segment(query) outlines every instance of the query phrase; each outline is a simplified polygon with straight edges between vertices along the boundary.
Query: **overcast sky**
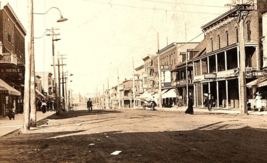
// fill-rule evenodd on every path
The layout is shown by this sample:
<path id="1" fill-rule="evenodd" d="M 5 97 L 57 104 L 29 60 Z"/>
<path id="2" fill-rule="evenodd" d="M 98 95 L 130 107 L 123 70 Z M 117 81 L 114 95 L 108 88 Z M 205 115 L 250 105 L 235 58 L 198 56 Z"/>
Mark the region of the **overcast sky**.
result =
<path id="1" fill-rule="evenodd" d="M 137 67 L 143 64 L 143 58 L 149 54 L 154 54 L 157 50 L 157 32 L 159 32 L 159 44 L 161 49 L 167 45 L 167 38 L 169 44 L 173 42 L 185 41 L 185 30 L 186 32 L 188 41 L 201 33 L 200 27 L 231 8 L 223 6 L 233 0 L 150 0 L 36 0 L 34 3 L 34 13 L 45 13 L 50 7 L 59 7 L 63 16 L 70 20 L 62 23 L 55 22 L 60 18 L 60 13 L 55 9 L 51 9 L 46 15 L 34 15 L 34 37 L 41 37 L 47 29 L 56 28 L 60 28 L 55 32 L 60 34 L 60 41 L 55 42 L 55 54 L 66 54 L 64 61 L 67 65 L 63 68 L 73 74 L 71 86 L 75 93 L 88 94 L 86 93 L 95 94 L 96 90 L 103 92 L 103 83 L 107 89 L 107 79 L 109 79 L 109 87 L 117 85 L 117 68 L 120 76 L 120 82 L 126 78 L 130 78 L 132 74 L 132 56 L 134 59 L 134 66 Z M 51 36 L 44 36 L 39 39 L 35 39 L 35 51 L 36 71 L 48 71 L 53 73 L 52 47 Z M 27 31 L 27 0 L 8 0 L 10 1 L 2 1 L 2 7 L 9 2 Z M 202 35 L 193 41 L 200 41 L 204 38 Z"/>

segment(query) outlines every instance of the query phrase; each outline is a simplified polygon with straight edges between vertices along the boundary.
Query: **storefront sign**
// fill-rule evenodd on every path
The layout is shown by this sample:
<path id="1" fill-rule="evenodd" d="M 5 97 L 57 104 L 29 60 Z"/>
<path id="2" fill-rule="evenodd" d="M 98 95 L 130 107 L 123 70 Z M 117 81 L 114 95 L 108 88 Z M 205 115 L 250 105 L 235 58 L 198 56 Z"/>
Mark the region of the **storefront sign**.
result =
<path id="1" fill-rule="evenodd" d="M 204 79 L 216 79 L 216 74 L 214 73 L 210 73 L 212 74 L 206 74 L 204 75 Z"/>

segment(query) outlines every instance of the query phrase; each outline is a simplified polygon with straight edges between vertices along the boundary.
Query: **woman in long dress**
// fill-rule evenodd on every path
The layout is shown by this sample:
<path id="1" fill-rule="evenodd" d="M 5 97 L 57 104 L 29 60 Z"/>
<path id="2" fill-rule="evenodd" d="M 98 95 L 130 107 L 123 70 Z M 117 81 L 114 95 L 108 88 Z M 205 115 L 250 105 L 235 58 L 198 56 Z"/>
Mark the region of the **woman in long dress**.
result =
<path id="1" fill-rule="evenodd" d="M 186 111 L 185 112 L 185 113 L 190 114 L 194 114 L 193 107 L 193 101 L 191 96 L 190 95 L 188 103 L 188 107 Z"/>
<path id="2" fill-rule="evenodd" d="M 255 99 L 256 101 L 255 100 L 256 107 L 258 110 L 259 111 L 260 111 L 262 106 L 261 103 L 261 99 L 262 97 L 260 93 L 258 92 L 257 91 Z"/>

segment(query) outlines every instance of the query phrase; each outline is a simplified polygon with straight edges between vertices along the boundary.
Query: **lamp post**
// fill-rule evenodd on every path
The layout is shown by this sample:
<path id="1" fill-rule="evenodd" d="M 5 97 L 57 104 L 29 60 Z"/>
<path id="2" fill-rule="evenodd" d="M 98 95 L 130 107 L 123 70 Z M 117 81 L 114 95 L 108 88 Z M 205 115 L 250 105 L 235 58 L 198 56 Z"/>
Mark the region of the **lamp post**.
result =
<path id="1" fill-rule="evenodd" d="M 58 8 L 54 7 L 50 8 L 46 13 L 33 13 L 33 0 L 28 0 L 27 3 L 27 15 L 28 19 L 27 30 L 29 34 L 27 37 L 26 43 L 27 47 L 27 51 L 25 55 L 26 59 L 25 79 L 24 96 L 24 111 L 23 126 L 23 130 L 26 131 L 30 129 L 30 124 L 31 122 L 32 126 L 36 126 L 36 109 L 35 102 L 36 98 L 35 91 L 35 72 L 34 61 L 35 63 L 34 56 L 34 35 L 33 18 L 33 14 L 41 14 L 43 15 L 47 13 L 50 9 L 54 8 L 59 10 L 60 11 Z M 62 17 L 61 11 L 60 14 L 61 18 L 56 22 L 62 22 L 68 20 L 68 19 Z"/>

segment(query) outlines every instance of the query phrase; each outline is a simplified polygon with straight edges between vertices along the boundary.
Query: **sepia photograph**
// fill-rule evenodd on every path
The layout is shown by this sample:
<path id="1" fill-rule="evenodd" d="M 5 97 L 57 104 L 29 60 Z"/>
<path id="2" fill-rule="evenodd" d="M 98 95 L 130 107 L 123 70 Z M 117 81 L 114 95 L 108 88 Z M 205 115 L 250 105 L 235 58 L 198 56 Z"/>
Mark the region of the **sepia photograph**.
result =
<path id="1" fill-rule="evenodd" d="M 267 71 L 267 16 L 267 0 L 6 0 L 0 1 L 0 163 L 216 163 L 260 163 L 267 162 L 267 136 Z"/>

